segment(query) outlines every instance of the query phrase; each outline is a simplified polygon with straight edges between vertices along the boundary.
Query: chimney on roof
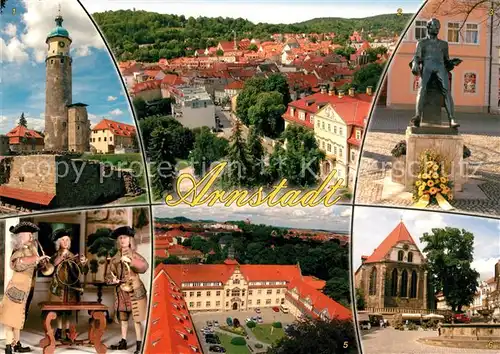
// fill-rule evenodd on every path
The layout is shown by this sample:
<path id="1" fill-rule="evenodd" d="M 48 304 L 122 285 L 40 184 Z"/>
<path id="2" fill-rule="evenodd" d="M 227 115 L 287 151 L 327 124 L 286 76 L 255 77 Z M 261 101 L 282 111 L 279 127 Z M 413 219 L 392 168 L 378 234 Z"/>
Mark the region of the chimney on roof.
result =
<path id="1" fill-rule="evenodd" d="M 321 93 L 324 94 L 325 94 L 327 90 L 326 91 L 326 86 L 322 85 L 324 86 L 321 86 Z"/>
<path id="2" fill-rule="evenodd" d="M 368 257 L 366 256 L 361 256 L 361 263 L 363 264 L 366 260 Z"/>
<path id="3" fill-rule="evenodd" d="M 349 96 L 354 97 L 355 95 L 355 91 L 354 87 L 350 87 L 348 93 L 349 91 Z"/>
<path id="4" fill-rule="evenodd" d="M 334 88 L 330 88 L 328 92 L 329 97 L 330 96 L 333 96 L 335 93 L 333 89 Z"/>
<path id="5" fill-rule="evenodd" d="M 367 86 L 366 89 L 366 94 L 371 96 L 373 92 L 373 87 L 371 86 Z"/>
<path id="6" fill-rule="evenodd" d="M 344 90 L 339 90 L 338 93 L 338 97 L 341 98 L 344 96 Z"/>

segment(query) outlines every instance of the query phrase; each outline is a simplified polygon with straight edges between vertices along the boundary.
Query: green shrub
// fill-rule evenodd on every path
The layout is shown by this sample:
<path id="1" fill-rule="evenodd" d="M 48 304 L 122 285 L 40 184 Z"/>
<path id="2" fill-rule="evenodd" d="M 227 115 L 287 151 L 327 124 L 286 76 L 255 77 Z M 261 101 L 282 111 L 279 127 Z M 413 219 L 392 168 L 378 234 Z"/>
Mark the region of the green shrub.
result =
<path id="1" fill-rule="evenodd" d="M 271 325 L 275 328 L 282 328 L 282 323 L 280 322 L 275 322 Z"/>
<path id="2" fill-rule="evenodd" d="M 256 323 L 252 321 L 250 321 L 246 324 L 248 328 L 254 328 L 256 327 Z"/>
<path id="3" fill-rule="evenodd" d="M 238 346 L 241 346 L 246 345 L 246 341 L 245 338 L 241 337 L 233 337 L 231 340 L 231 344 Z"/>
<path id="4" fill-rule="evenodd" d="M 415 323 L 411 322 L 410 322 L 407 327 L 409 331 L 410 330 L 418 330 L 418 326 Z"/>
<path id="5" fill-rule="evenodd" d="M 222 330 L 239 335 L 244 336 L 247 334 L 244 328 L 243 327 L 239 327 L 235 328 L 236 327 L 223 326 L 218 327 Z"/>

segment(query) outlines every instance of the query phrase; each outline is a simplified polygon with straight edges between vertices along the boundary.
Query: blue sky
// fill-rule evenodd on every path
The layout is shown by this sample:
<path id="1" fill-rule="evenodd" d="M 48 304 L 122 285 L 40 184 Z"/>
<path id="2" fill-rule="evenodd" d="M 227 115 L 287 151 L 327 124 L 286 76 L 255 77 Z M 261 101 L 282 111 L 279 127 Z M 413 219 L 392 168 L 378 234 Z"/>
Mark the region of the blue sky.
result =
<path id="1" fill-rule="evenodd" d="M 80 0 L 90 13 L 99 12 L 108 10 L 133 9 L 155 12 L 197 17 L 197 16 L 244 18 L 256 23 L 260 22 L 273 23 L 294 23 L 321 17 L 344 17 L 355 18 L 371 16 L 379 14 L 395 13 L 399 7 L 405 12 L 416 12 L 423 2 L 414 0 L 386 1 L 388 0 L 366 1 L 353 0 L 349 1 L 341 0 L 312 0 L 308 1 L 292 0 L 252 0 L 248 1 L 238 0 L 185 0 L 181 1 L 159 0 L 147 0 L 140 2 L 129 0 Z"/>
<path id="2" fill-rule="evenodd" d="M 1 78 L 0 93 L 0 133 L 6 133 L 15 126 L 20 114 L 24 112 L 30 128 L 43 130 L 45 102 L 45 39 L 47 34 L 55 25 L 54 21 L 59 1 L 64 19 L 63 27 L 68 30 L 72 39 L 73 73 L 73 103 L 80 102 L 90 105 L 87 108 L 92 124 L 98 123 L 103 117 L 114 120 L 133 124 L 133 118 L 117 72 L 100 36 L 83 10 L 76 0 L 44 1 L 12 0 L 7 3 L 0 27 Z"/>
<path id="3" fill-rule="evenodd" d="M 153 206 L 153 213 L 154 217 L 172 217 L 183 216 L 193 220 L 213 220 L 222 222 L 229 221 L 237 221 L 249 219 L 253 224 L 265 224 L 275 226 L 308 229 L 313 229 L 343 232 L 348 233 L 350 226 L 351 206 L 334 206 L 328 208 L 324 206 L 310 207 L 275 207 L 271 208 L 266 206 L 252 207 L 247 206 L 241 207 L 234 206 L 226 207 L 223 205 L 216 205 L 212 207 L 193 207 L 181 205 L 176 207 L 160 206 Z"/>
<path id="4" fill-rule="evenodd" d="M 352 234 L 353 255 L 354 271 L 359 267 L 362 255 L 370 255 L 398 224 L 402 220 L 422 252 L 423 246 L 419 239 L 425 232 L 431 232 L 431 228 L 443 228 L 447 226 L 466 230 L 473 233 L 475 237 L 474 244 L 474 261 L 473 266 L 481 275 L 482 280 L 492 277 L 494 273 L 494 265 L 500 258 L 500 220 L 494 219 L 426 211 L 399 209 L 377 208 L 356 206 L 354 210 L 354 220 Z M 376 219 L 376 229 L 373 223 Z"/>

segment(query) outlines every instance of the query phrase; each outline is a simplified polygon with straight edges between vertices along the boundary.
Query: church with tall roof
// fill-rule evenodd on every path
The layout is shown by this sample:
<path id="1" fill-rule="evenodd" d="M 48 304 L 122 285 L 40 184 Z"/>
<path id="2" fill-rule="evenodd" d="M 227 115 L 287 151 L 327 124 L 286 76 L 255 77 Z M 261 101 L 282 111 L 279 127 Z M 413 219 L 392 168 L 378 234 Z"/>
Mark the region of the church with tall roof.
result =
<path id="1" fill-rule="evenodd" d="M 90 123 L 85 103 L 72 103 L 72 68 L 73 60 L 70 54 L 72 41 L 67 30 L 62 26 L 63 18 L 60 13 L 55 19 L 56 26 L 46 36 L 47 52 L 45 61 L 46 65 L 46 99 L 45 112 L 44 151 L 62 151 L 85 152 L 90 150 Z"/>
<path id="2" fill-rule="evenodd" d="M 392 308 L 409 309 L 428 309 L 428 282 L 425 264 L 426 260 L 402 220 L 395 228 L 369 256 L 361 256 L 362 263 L 355 273 L 355 279 L 356 289 L 361 289 L 365 299 L 365 306 L 380 312 L 384 309 Z"/>

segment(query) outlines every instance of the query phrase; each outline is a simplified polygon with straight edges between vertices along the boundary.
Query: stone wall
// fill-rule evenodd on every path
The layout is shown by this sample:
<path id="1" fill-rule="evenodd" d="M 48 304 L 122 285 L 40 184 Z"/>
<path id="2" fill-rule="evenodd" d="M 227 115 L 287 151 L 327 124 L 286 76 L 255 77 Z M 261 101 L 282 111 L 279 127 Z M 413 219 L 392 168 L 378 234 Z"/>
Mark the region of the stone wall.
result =
<path id="1" fill-rule="evenodd" d="M 56 196 L 50 206 L 59 208 L 88 206 L 108 203 L 125 195 L 125 187 L 122 173 L 116 170 L 104 169 L 104 165 L 99 163 L 73 159 L 58 155 L 29 155 L 25 156 L 16 156 L 11 158 L 9 181 L 6 186 L 25 190 L 55 194 Z"/>
<path id="2" fill-rule="evenodd" d="M 61 156 L 57 156 L 56 160 L 59 165 L 59 176 L 56 183 L 56 197 L 54 201 L 54 207 L 74 207 L 92 205 L 105 204 L 124 196 L 125 192 L 125 188 L 122 175 L 120 171 L 112 170 L 100 163 L 81 160 L 71 160 Z M 67 175 L 64 166 L 68 165 Z"/>

